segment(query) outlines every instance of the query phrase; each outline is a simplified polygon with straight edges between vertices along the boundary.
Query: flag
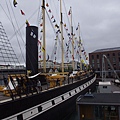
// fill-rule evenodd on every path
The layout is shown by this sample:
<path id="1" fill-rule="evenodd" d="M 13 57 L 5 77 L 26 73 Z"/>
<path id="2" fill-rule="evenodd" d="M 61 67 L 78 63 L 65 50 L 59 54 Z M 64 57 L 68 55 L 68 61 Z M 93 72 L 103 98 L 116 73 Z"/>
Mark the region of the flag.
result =
<path id="1" fill-rule="evenodd" d="M 79 22 L 77 27 L 76 30 L 78 30 L 79 26 Z"/>
<path id="2" fill-rule="evenodd" d="M 20 10 L 22 15 L 25 15 L 25 13 L 21 10 Z"/>
<path id="3" fill-rule="evenodd" d="M 47 3 L 46 2 L 46 6 L 49 7 L 49 4 Z"/>
<path id="4" fill-rule="evenodd" d="M 56 61 L 56 56 L 55 59 Z"/>
<path id="5" fill-rule="evenodd" d="M 78 27 L 75 29 L 78 30 Z"/>
<path id="6" fill-rule="evenodd" d="M 68 33 L 68 36 L 70 36 L 70 33 Z"/>
<path id="7" fill-rule="evenodd" d="M 60 34 L 61 33 L 59 29 L 56 33 L 57 35 L 59 31 Z"/>
<path id="8" fill-rule="evenodd" d="M 53 23 L 56 22 L 55 18 L 53 22 Z"/>
<path id="9" fill-rule="evenodd" d="M 47 11 L 51 13 L 51 10 L 50 9 Z"/>
<path id="10" fill-rule="evenodd" d="M 86 57 L 86 60 L 88 60 L 88 57 Z"/>
<path id="11" fill-rule="evenodd" d="M 13 0 L 13 4 L 15 8 L 16 6 L 18 3 L 17 4 L 16 0 Z"/>
<path id="12" fill-rule="evenodd" d="M 72 14 L 71 13 L 71 10 L 69 10 L 68 15 Z"/>
<path id="13" fill-rule="evenodd" d="M 52 15 L 51 19 L 53 19 L 55 17 Z"/>
<path id="14" fill-rule="evenodd" d="M 42 28 L 40 32 L 43 32 Z"/>
<path id="15" fill-rule="evenodd" d="M 74 60 L 74 56 L 72 55 L 73 60 Z"/>
<path id="16" fill-rule="evenodd" d="M 43 46 L 42 49 L 43 53 L 45 50 L 45 48 Z"/>
<path id="17" fill-rule="evenodd" d="M 59 27 L 56 23 L 55 27 L 59 28 Z"/>
<path id="18" fill-rule="evenodd" d="M 47 62 L 49 59 L 49 55 L 47 53 Z"/>
<path id="19" fill-rule="evenodd" d="M 31 25 L 29 23 L 27 19 L 26 21 L 26 25 L 29 26 Z"/>
<path id="20" fill-rule="evenodd" d="M 66 27 L 66 24 L 64 24 L 64 27 Z"/>
<path id="21" fill-rule="evenodd" d="M 39 41 L 38 39 L 38 43 L 41 45 L 40 39 Z"/>
<path id="22" fill-rule="evenodd" d="M 42 22 L 40 25 L 41 26 L 43 26 Z"/>

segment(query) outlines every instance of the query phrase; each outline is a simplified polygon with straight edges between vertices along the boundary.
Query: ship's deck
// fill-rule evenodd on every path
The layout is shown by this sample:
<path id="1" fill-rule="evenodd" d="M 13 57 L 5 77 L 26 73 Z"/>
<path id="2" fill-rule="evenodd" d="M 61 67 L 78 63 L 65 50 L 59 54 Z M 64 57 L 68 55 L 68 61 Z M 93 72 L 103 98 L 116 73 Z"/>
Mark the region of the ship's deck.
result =
<path id="1" fill-rule="evenodd" d="M 106 81 L 111 81 L 111 92 L 114 93 L 112 92 L 119 93 L 120 93 L 120 86 L 119 85 L 115 85 L 113 81 L 115 80 L 111 78 L 107 78 L 109 79 L 106 79 Z M 7 101 L 11 101 L 12 100 L 11 97 L 5 96 L 3 92 L 0 92 L 0 103 L 6 102 Z M 57 86 L 53 88 L 48 88 L 48 86 L 46 85 L 42 85 L 42 91 L 40 92 L 44 92 L 48 90 L 54 89 L 58 87 L 62 87 L 61 86 Z M 74 80 L 70 79 L 69 82 L 69 84 L 73 84 L 71 83 L 76 82 L 75 78 Z M 68 85 L 68 80 L 66 80 L 62 86 L 67 85 Z M 101 81 L 100 77 L 99 79 L 98 77 L 97 81 Z M 26 97 L 26 95 L 22 95 L 22 97 Z M 32 94 L 38 94 L 36 92 Z M 30 93 L 30 95 L 31 95 L 31 94 Z M 19 97 L 18 96 L 18 98 L 19 98 Z"/>
<path id="2" fill-rule="evenodd" d="M 60 86 L 57 86 L 52 88 L 48 88 L 47 84 L 44 85 L 42 85 L 42 91 L 40 92 L 41 93 L 41 92 L 44 92 L 49 90 L 54 89 L 62 86 L 68 85 L 68 80 L 65 80 L 63 85 Z M 11 97 L 5 96 L 5 94 L 3 92 L 0 92 L 0 103 L 3 103 L 7 101 L 11 101 L 12 99 Z M 72 84 L 73 83 L 76 82 L 76 79 L 69 79 L 69 84 Z M 21 97 L 26 97 L 26 95 L 23 95 Z M 37 94 L 37 92 L 34 92 L 33 94 Z M 31 93 L 30 94 L 28 94 L 29 97 L 31 95 Z M 16 97 L 16 99 L 19 98 L 19 96 Z M 82 80 L 82 79 L 81 79 Z M 39 93 L 38 94 L 39 94 Z"/>

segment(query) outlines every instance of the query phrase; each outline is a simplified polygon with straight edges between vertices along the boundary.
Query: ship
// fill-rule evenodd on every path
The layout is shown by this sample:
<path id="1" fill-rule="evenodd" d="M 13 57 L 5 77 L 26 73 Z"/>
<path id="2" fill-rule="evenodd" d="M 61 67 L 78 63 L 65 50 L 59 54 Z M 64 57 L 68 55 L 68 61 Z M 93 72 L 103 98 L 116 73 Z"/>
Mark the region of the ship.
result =
<path id="1" fill-rule="evenodd" d="M 78 70 L 71 72 L 72 71 L 64 72 L 64 55 L 62 55 L 62 62 L 61 73 L 50 73 L 52 72 L 47 73 L 46 68 L 46 57 L 45 34 L 45 25 L 47 24 L 43 23 L 43 51 L 43 63 L 44 63 L 43 67 L 43 71 L 39 71 L 38 68 L 38 27 L 29 25 L 28 21 L 26 21 L 27 26 L 26 29 L 26 65 L 25 74 L 21 73 L 20 74 L 20 69 L 13 69 L 13 71 L 8 70 L 10 69 L 5 70 L 8 72 L 6 76 L 4 69 L 3 71 L 1 68 L 2 73 L 1 71 L 0 79 L 5 82 L 4 83 L 3 91 L 5 95 L 7 95 L 3 100 L 1 95 L 0 106 L 0 119 L 3 120 L 61 120 L 63 119 L 70 114 L 71 114 L 76 107 L 75 102 L 76 104 L 76 98 L 79 96 L 91 91 L 91 92 L 95 90 L 96 82 L 96 77 L 95 73 L 91 70 L 87 71 L 83 71 L 81 66 L 79 70 Z M 10 55 L 12 56 L 13 62 L 17 61 L 16 55 L 14 53 L 10 54 L 13 50 L 11 46 L 8 50 L 9 51 L 8 53 L 3 53 L 2 56 L 4 58 L 3 62 L 7 62 L 5 59 L 9 60 L 10 59 L 9 55 Z M 63 44 L 63 35 L 62 31 L 63 27 L 62 12 L 60 12 L 61 16 L 60 26 L 61 26 L 60 32 L 61 36 L 61 40 Z M 43 22 L 45 21 L 45 15 L 44 15 L 46 7 L 45 6 L 45 1 L 43 0 L 42 3 L 43 17 L 42 15 Z M 6 39 L 0 39 L 3 40 L 7 40 L 7 39 L 5 31 L 0 21 L 0 24 L 2 32 L 0 34 L 3 38 L 3 35 Z M 11 44 L 10 43 L 10 41 L 6 42 L 2 41 L 0 41 L 4 43 L 4 45 L 1 45 L 1 50 L 5 51 L 6 52 L 7 48 L 4 48 L 5 44 Z M 42 86 L 41 86 L 43 90 L 39 90 L 36 88 L 37 84 L 37 80 L 41 82 Z M 17 4 L 16 0 L 13 0 L 13 1 L 15 8 Z M 61 49 L 62 47 L 62 52 L 64 47 L 62 43 Z M 13 59 L 13 56 L 15 56 L 15 59 Z M 60 0 L 60 5 L 62 0 Z M 3 55 L 8 55 L 4 57 Z M 24 14 L 23 12 L 22 10 L 22 14 Z M 73 31 L 71 28 L 71 32 Z M 79 40 L 80 42 L 80 38 L 79 36 Z M 74 63 L 73 61 L 73 65 L 74 67 Z M 8 69 L 9 65 L 7 65 Z M 60 9 L 62 9 L 61 6 Z M 80 50 L 81 52 L 81 47 Z"/>

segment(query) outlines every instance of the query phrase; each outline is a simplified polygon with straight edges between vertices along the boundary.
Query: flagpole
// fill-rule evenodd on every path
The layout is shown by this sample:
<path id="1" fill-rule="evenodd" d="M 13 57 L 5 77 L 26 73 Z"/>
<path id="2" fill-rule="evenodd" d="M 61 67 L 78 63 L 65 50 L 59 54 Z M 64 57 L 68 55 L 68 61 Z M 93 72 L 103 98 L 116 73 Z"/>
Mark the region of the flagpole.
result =
<path id="1" fill-rule="evenodd" d="M 62 74 L 64 71 L 64 52 L 63 39 L 64 41 L 63 34 L 63 27 L 62 14 L 62 0 L 60 0 L 60 22 L 61 32 L 61 36 L 62 48 L 61 47 L 62 55 Z"/>
<path id="2" fill-rule="evenodd" d="M 82 63 L 81 59 L 82 55 L 81 48 L 81 44 L 80 31 L 80 26 L 78 22 L 78 28 L 79 32 L 78 30 L 79 38 L 80 50 L 80 71 L 82 71 Z"/>
<path id="3" fill-rule="evenodd" d="M 45 33 L 45 0 L 43 0 L 42 3 L 44 5 L 42 5 L 43 19 L 43 49 L 44 47 L 43 54 L 43 70 L 46 74 L 46 46 Z"/>
<path id="4" fill-rule="evenodd" d="M 73 69 L 74 71 L 74 42 L 73 35 L 73 31 L 72 18 L 72 8 L 70 6 L 70 10 L 71 20 L 71 30 L 72 42 L 72 60 L 73 58 L 72 63 Z"/>

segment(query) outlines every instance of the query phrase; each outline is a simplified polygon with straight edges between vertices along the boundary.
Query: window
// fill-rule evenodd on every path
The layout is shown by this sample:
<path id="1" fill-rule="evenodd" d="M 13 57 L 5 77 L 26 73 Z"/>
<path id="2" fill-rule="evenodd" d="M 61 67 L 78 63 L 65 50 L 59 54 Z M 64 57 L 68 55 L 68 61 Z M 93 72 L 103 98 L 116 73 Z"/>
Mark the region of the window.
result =
<path id="1" fill-rule="evenodd" d="M 120 63 L 120 56 L 118 59 Z"/>
<path id="2" fill-rule="evenodd" d="M 92 64 L 92 67 L 94 67 L 94 64 Z"/>
<path id="3" fill-rule="evenodd" d="M 116 61 L 115 57 L 113 57 L 113 63 L 117 62 Z"/>
<path id="4" fill-rule="evenodd" d="M 94 59 L 94 55 L 92 55 L 92 59 Z"/>
<path id="5" fill-rule="evenodd" d="M 97 59 L 99 59 L 99 55 L 97 55 Z"/>
<path id="6" fill-rule="evenodd" d="M 118 56 L 120 56 L 120 52 L 119 51 Z"/>
<path id="7" fill-rule="evenodd" d="M 99 59 L 97 59 L 97 63 L 99 63 Z"/>
<path id="8" fill-rule="evenodd" d="M 104 86 L 102 87 L 106 89 L 107 87 L 108 86 Z"/>
<path id="9" fill-rule="evenodd" d="M 93 58 L 92 63 L 94 63 L 94 59 Z"/>
<path id="10" fill-rule="evenodd" d="M 100 64 L 97 64 L 97 67 L 100 68 Z"/>
<path id="11" fill-rule="evenodd" d="M 115 53 L 113 53 L 113 56 L 115 56 Z"/>

